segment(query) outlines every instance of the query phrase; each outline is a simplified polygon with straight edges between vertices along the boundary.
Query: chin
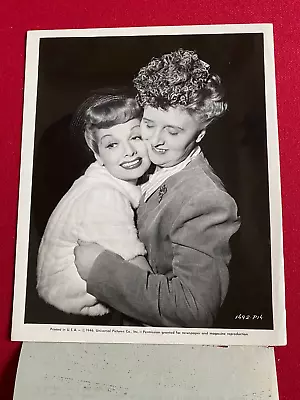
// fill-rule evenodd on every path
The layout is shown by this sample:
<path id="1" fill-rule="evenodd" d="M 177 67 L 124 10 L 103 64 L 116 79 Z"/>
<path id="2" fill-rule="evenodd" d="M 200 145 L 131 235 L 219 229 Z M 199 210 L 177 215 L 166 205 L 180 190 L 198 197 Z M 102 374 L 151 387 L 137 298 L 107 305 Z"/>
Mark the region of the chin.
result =
<path id="1" fill-rule="evenodd" d="M 157 165 L 163 165 L 169 162 L 169 161 L 165 159 L 162 155 L 154 154 L 156 153 L 151 153 L 150 158 L 152 163 L 153 163 Z"/>
<path id="2" fill-rule="evenodd" d="M 134 172 L 136 173 L 128 174 L 128 175 L 123 177 L 122 179 L 127 181 L 131 181 L 139 179 L 140 177 L 144 175 L 144 172 L 138 171 Z"/>
<path id="3" fill-rule="evenodd" d="M 162 160 L 161 158 L 158 158 L 152 162 L 158 166 L 163 167 L 167 167 L 175 165 L 176 162 L 173 162 L 169 160 Z"/>

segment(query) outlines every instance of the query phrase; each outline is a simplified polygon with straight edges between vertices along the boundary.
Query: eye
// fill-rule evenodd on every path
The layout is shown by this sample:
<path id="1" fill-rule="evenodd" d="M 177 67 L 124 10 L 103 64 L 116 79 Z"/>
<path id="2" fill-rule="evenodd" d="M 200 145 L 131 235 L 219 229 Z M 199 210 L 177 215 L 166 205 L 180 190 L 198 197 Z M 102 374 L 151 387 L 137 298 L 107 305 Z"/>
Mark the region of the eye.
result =
<path id="1" fill-rule="evenodd" d="M 167 127 L 166 129 L 169 134 L 173 136 L 175 136 L 179 134 L 179 130 L 178 130 L 175 128 L 171 127 Z"/>
<path id="2" fill-rule="evenodd" d="M 135 135 L 131 137 L 131 140 L 142 140 L 141 135 Z"/>
<path id="3" fill-rule="evenodd" d="M 119 144 L 115 142 L 112 142 L 108 144 L 105 146 L 105 148 L 110 149 L 114 148 Z"/>
<path id="4" fill-rule="evenodd" d="M 149 129 L 156 127 L 154 126 L 156 125 L 152 122 L 147 120 L 144 120 L 142 121 L 145 126 Z"/>

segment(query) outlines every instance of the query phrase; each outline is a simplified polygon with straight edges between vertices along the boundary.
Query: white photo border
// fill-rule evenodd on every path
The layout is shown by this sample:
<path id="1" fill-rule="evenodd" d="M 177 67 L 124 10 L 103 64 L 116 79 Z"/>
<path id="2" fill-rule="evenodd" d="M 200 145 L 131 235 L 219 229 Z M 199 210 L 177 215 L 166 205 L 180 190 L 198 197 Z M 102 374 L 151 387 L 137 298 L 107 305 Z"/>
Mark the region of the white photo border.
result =
<path id="1" fill-rule="evenodd" d="M 50 30 L 29 31 L 27 35 L 26 66 L 22 138 L 18 216 L 16 257 L 12 333 L 12 340 L 20 341 L 123 343 L 230 345 L 286 345 L 286 329 L 283 255 L 282 214 L 280 180 L 279 151 L 276 100 L 274 49 L 272 24 L 237 24 L 231 25 L 185 26 L 84 29 Z M 263 33 L 264 46 L 265 87 L 268 155 L 269 198 L 270 210 L 272 293 L 273 317 L 274 325 L 273 330 L 225 329 L 201 328 L 194 329 L 176 328 L 89 326 L 34 324 L 24 323 L 26 295 L 27 271 L 31 198 L 35 124 L 40 39 L 45 38 L 133 36 L 228 34 L 233 33 Z"/>

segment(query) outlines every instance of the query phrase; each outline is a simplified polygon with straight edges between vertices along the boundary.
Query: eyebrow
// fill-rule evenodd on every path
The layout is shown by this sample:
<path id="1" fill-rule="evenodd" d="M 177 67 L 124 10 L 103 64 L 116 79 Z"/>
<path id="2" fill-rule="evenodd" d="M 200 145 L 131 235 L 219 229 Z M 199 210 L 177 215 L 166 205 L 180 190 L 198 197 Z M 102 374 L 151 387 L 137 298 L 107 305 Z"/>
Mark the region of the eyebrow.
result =
<path id="1" fill-rule="evenodd" d="M 110 134 L 105 134 L 107 135 L 102 136 L 100 140 L 101 144 L 102 142 L 102 140 L 107 137 L 113 138 L 111 137 L 114 137 Z"/>
<path id="2" fill-rule="evenodd" d="M 176 125 L 167 124 L 166 126 L 165 124 L 165 127 L 176 128 L 181 130 L 184 131 L 184 128 L 180 126 Z M 143 117 L 142 119 L 145 121 L 154 123 L 154 121 L 150 119 Z"/>
<path id="3" fill-rule="evenodd" d="M 109 138 L 113 138 L 114 139 L 113 135 L 109 134 L 105 134 L 107 135 L 102 136 L 100 140 L 100 143 L 102 143 L 102 140 L 107 137 Z M 138 124 L 134 126 L 130 129 L 130 133 L 131 132 L 136 128 L 141 126 Z"/>
<path id="4" fill-rule="evenodd" d="M 141 124 L 138 124 L 134 126 L 129 130 L 131 131 L 136 128 L 141 126 L 139 125 Z"/>

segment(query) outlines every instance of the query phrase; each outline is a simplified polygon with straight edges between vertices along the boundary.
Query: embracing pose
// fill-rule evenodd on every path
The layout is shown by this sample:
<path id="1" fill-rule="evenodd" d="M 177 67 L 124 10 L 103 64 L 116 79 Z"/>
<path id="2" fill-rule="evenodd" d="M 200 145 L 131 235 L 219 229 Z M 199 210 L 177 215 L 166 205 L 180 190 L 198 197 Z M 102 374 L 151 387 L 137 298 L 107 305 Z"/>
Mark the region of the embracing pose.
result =
<path id="1" fill-rule="evenodd" d="M 38 256 L 37 279 L 37 289 L 40 296 L 48 303 L 65 312 L 92 316 L 105 314 L 109 311 L 107 307 L 100 303 L 94 295 L 87 293 L 86 283 L 79 275 L 74 262 L 74 247 L 81 241 L 98 243 L 119 254 L 124 260 L 129 260 L 140 268 L 149 268 L 145 258 L 145 247 L 138 238 L 134 220 L 134 210 L 138 206 L 142 191 L 136 184 L 137 180 L 148 170 L 150 163 L 145 143 L 141 140 L 140 123 L 142 110 L 133 97 L 127 94 L 112 92 L 97 94 L 88 99 L 89 106 L 84 112 L 84 132 L 87 145 L 93 151 L 96 161 L 89 166 L 84 175 L 77 180 L 56 207 L 49 220 L 41 242 Z"/>
<path id="2" fill-rule="evenodd" d="M 158 58 L 153 58 L 147 66 L 141 69 L 133 82 L 138 93 L 137 100 L 144 111 L 141 123 L 141 133 L 151 161 L 156 165 L 156 171 L 142 187 L 143 194 L 137 212 L 137 225 L 140 239 L 146 247 L 149 270 L 142 269 L 127 260 L 117 251 L 93 244 L 83 244 L 75 248 L 76 263 L 79 273 L 87 282 L 87 291 L 100 301 L 141 322 L 155 326 L 186 327 L 208 327 L 212 325 L 228 291 L 229 276 L 227 266 L 231 257 L 229 239 L 238 230 L 240 225 L 235 201 L 228 193 L 204 157 L 199 144 L 211 122 L 223 115 L 227 107 L 220 78 L 211 72 L 208 64 L 200 59 L 195 52 L 181 49 Z"/>

